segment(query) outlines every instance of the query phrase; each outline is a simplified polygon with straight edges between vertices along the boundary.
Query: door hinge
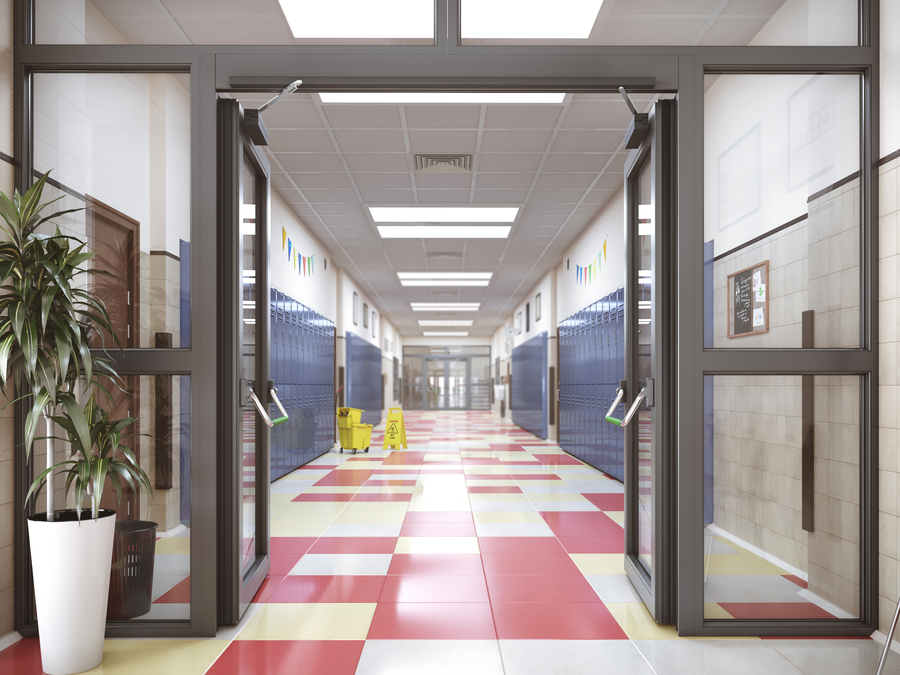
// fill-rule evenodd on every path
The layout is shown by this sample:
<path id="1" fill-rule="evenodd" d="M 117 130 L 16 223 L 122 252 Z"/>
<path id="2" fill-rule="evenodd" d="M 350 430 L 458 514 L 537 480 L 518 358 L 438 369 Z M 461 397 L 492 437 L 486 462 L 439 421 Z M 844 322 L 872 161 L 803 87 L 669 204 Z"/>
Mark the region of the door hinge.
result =
<path id="1" fill-rule="evenodd" d="M 130 323 L 127 326 L 127 338 L 130 339 L 131 337 Z"/>
<path id="2" fill-rule="evenodd" d="M 654 407 L 655 403 L 655 378 L 648 378 L 643 388 L 646 404 L 649 408 Z"/>
<path id="3" fill-rule="evenodd" d="M 130 291 L 131 290 L 127 291 L 127 305 L 131 306 L 131 302 Z"/>

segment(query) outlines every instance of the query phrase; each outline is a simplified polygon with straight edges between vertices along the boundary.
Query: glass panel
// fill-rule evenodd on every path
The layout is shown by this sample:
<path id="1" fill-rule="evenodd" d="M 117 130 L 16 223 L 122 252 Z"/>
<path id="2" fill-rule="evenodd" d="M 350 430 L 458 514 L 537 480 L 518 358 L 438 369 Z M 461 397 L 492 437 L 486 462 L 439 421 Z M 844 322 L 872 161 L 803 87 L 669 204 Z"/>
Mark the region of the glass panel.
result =
<path id="1" fill-rule="evenodd" d="M 639 174 L 637 184 L 638 214 L 638 231 L 637 328 L 637 360 L 636 364 L 637 391 L 644 387 L 652 376 L 652 335 L 651 312 L 653 292 L 653 237 L 655 233 L 654 212 L 655 207 L 652 186 L 652 162 L 648 159 Z M 651 488 L 652 472 L 651 433 L 652 411 L 644 402 L 636 415 L 637 429 L 631 433 L 637 433 L 637 479 L 638 511 L 637 515 L 639 559 L 649 573 L 653 570 L 652 522 L 652 508 L 653 496 Z"/>
<path id="2" fill-rule="evenodd" d="M 484 356 L 473 356 L 469 358 L 471 374 L 470 385 L 470 409 L 475 410 L 489 410 L 491 406 L 491 393 L 490 388 L 492 375 L 490 355 Z"/>
<path id="3" fill-rule="evenodd" d="M 445 360 L 438 360 L 426 359 L 426 365 L 427 369 L 426 376 L 427 398 L 426 408 L 431 409 L 442 409 L 447 408 L 445 366 Z"/>
<path id="4" fill-rule="evenodd" d="M 241 330 L 242 338 L 241 371 L 240 377 L 261 397 L 265 392 L 256 384 L 257 364 L 256 337 L 256 326 L 258 295 L 256 283 L 256 199 L 256 178 L 254 170 L 245 159 L 242 175 L 241 240 L 242 297 Z M 256 540 L 257 434 L 257 412 L 251 400 L 245 400 L 242 412 L 242 431 L 241 435 L 242 459 L 242 503 L 240 532 L 242 537 L 241 552 L 244 573 L 250 568 L 256 559 Z"/>
<path id="5" fill-rule="evenodd" d="M 859 348 L 860 262 L 860 78 L 855 75 L 790 75 L 707 75 L 704 101 L 705 346 L 724 348 Z"/>
<path id="6" fill-rule="evenodd" d="M 56 210 L 81 209 L 57 220 L 62 231 L 85 240 L 96 253 L 92 265 L 112 272 L 116 277 L 96 277 L 94 289 L 108 305 L 120 343 L 125 347 L 190 347 L 190 83 L 188 75 L 106 73 L 102 74 L 48 73 L 34 75 L 34 148 L 36 172 L 52 171 L 45 198 L 62 197 Z"/>
<path id="7" fill-rule="evenodd" d="M 468 406 L 468 389 L 467 360 L 447 360 L 447 374 L 448 402 L 447 407 L 453 409 L 466 409 Z"/>
<path id="8" fill-rule="evenodd" d="M 420 357 L 406 355 L 406 349 L 405 347 L 403 362 L 403 394 L 402 405 L 405 410 L 421 410 L 423 406 L 423 359 Z"/>
<path id="9" fill-rule="evenodd" d="M 188 375 L 132 375 L 123 377 L 123 389 L 104 383 L 113 396 L 113 402 L 101 394 L 96 402 L 114 418 L 136 417 L 139 421 L 125 429 L 122 442 L 134 451 L 139 464 L 149 476 L 152 493 L 131 490 L 123 480 L 121 500 L 108 479 L 104 485 L 100 506 L 116 511 L 116 525 L 107 618 L 112 621 L 141 620 L 190 620 L 191 528 L 191 381 Z M 54 482 L 56 508 L 75 508 L 74 489 L 65 496 L 65 475 L 57 472 Z M 33 464 L 35 476 L 46 466 L 46 443 L 40 439 L 34 446 Z M 53 445 L 55 460 L 60 462 L 69 452 L 60 440 Z M 35 512 L 46 511 L 46 493 L 43 489 L 35 504 Z M 54 436 L 65 437 L 65 431 L 54 425 Z M 45 436 L 45 426 L 40 423 L 38 436 Z"/>
<path id="10" fill-rule="evenodd" d="M 508 0 L 461 0 L 461 36 L 463 45 L 493 44 L 669 45 L 756 46 L 818 45 L 851 46 L 858 44 L 859 0 L 739 0 L 724 4 L 716 0 L 560 0 L 529 3 L 529 11 L 510 11 Z"/>
<path id="11" fill-rule="evenodd" d="M 376 3 L 368 0 L 233 0 L 226 2 L 125 2 L 121 0 L 35 0 L 35 39 L 38 44 L 391 44 L 403 45 L 434 44 L 434 0 L 382 0 Z"/>
<path id="12" fill-rule="evenodd" d="M 825 619 L 860 617 L 860 377 L 854 376 L 707 376 L 706 381 L 706 431 L 705 616 L 709 619 Z"/>

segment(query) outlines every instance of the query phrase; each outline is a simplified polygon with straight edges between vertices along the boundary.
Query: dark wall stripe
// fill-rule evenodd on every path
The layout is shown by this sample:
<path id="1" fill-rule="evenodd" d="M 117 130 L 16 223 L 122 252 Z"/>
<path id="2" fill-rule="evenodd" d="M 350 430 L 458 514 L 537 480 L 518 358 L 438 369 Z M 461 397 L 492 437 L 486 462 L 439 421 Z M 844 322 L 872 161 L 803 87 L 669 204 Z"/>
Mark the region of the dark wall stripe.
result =
<path id="1" fill-rule="evenodd" d="M 746 242 L 732 249 L 713 258 L 713 262 L 718 261 L 771 236 L 783 230 L 793 226 L 807 219 L 809 215 L 805 214 L 801 216 L 781 225 Z"/>

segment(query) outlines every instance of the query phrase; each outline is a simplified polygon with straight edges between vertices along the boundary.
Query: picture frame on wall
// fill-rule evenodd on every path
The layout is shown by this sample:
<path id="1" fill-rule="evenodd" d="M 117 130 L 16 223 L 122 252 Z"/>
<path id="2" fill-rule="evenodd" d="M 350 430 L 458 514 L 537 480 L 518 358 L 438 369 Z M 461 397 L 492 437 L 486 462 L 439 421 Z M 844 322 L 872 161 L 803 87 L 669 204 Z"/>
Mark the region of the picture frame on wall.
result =
<path id="1" fill-rule="evenodd" d="M 516 330 L 517 334 L 521 334 L 523 330 L 523 314 L 521 311 L 516 314 Z"/>
<path id="2" fill-rule="evenodd" d="M 535 304 L 535 322 L 539 322 L 541 319 L 541 293 L 537 293 L 535 297 L 534 306 Z"/>
<path id="3" fill-rule="evenodd" d="M 371 337 L 375 338 L 376 336 L 376 312 L 372 310 L 371 317 Z"/>
<path id="4" fill-rule="evenodd" d="M 353 292 L 352 299 L 352 319 L 354 325 L 358 325 L 358 294 L 355 292 Z"/>
<path id="5" fill-rule="evenodd" d="M 369 324 L 368 313 L 368 307 L 367 303 L 363 303 L 363 326 L 364 328 L 368 328 Z"/>

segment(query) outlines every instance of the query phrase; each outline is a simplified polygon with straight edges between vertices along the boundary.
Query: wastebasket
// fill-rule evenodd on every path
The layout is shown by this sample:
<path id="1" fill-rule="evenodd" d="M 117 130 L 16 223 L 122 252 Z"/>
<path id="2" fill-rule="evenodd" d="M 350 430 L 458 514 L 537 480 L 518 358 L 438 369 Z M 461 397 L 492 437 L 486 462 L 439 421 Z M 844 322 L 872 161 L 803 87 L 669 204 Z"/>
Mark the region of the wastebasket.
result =
<path id="1" fill-rule="evenodd" d="M 372 425 L 360 424 L 363 410 L 351 408 L 338 408 L 337 418 L 341 449 L 341 454 L 345 449 L 352 450 L 355 455 L 357 449 L 368 452 L 371 439 Z"/>
<path id="2" fill-rule="evenodd" d="M 114 539 L 107 614 L 107 619 L 126 620 L 148 613 L 151 605 L 157 523 L 148 521 L 121 521 L 116 523 Z"/>

